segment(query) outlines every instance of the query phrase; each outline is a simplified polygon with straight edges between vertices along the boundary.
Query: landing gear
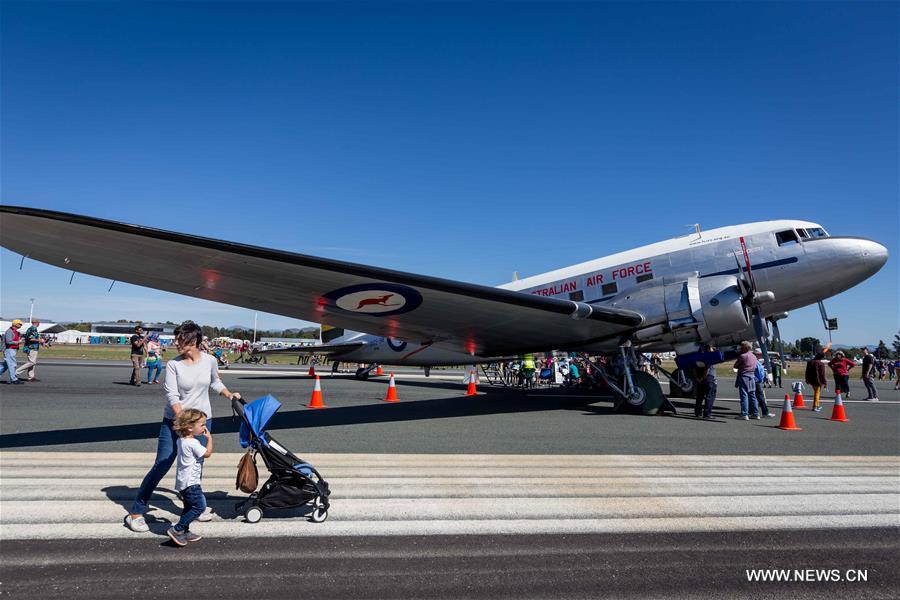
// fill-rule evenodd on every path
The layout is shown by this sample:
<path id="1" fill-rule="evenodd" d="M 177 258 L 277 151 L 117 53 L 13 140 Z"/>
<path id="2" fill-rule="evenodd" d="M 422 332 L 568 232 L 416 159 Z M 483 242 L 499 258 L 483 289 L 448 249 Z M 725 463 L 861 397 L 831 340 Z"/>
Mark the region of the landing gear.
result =
<path id="1" fill-rule="evenodd" d="M 608 375 L 603 365 L 593 365 L 597 374 L 614 392 L 619 398 L 616 404 L 616 409 L 638 414 L 655 415 L 661 412 L 676 412 L 674 408 L 663 393 L 659 381 L 649 373 L 632 369 L 636 362 L 630 342 L 626 342 L 620 349 L 622 360 L 622 388 Z"/>
<path id="2" fill-rule="evenodd" d="M 670 389 L 669 396 L 680 398 L 693 398 L 695 390 L 695 383 L 691 377 L 689 377 L 687 371 L 683 369 L 677 369 L 670 374 Z"/>

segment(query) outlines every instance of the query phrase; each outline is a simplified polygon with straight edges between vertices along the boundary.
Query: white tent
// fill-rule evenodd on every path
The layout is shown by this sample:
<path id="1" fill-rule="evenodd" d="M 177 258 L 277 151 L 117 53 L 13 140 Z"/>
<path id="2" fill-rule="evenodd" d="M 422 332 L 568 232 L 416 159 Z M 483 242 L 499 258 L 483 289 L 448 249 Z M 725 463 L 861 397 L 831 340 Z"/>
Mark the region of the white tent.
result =
<path id="1" fill-rule="evenodd" d="M 56 335 L 56 343 L 70 344 L 79 343 L 89 343 L 89 339 L 91 335 L 89 332 L 84 332 L 76 330 L 66 330 Z"/>

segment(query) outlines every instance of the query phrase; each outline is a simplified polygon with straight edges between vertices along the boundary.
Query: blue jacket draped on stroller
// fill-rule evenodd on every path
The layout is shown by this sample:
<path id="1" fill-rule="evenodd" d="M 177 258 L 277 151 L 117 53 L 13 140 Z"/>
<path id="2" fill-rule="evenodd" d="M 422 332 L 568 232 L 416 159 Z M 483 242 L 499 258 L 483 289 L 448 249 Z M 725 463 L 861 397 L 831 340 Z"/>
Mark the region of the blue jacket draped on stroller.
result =
<path id="1" fill-rule="evenodd" d="M 269 421 L 282 404 L 270 394 L 248 403 L 239 398 L 232 401 L 233 411 L 241 419 L 240 432 L 240 445 L 245 448 L 252 448 L 263 460 L 271 475 L 259 490 L 253 493 L 244 501 L 234 506 L 237 512 L 244 515 L 248 522 L 255 523 L 262 519 L 263 514 L 267 509 L 296 508 L 309 504 L 313 508 L 308 517 L 314 522 L 323 522 L 328 516 L 330 490 L 328 484 L 313 466 L 297 457 L 274 439 L 265 429 Z"/>

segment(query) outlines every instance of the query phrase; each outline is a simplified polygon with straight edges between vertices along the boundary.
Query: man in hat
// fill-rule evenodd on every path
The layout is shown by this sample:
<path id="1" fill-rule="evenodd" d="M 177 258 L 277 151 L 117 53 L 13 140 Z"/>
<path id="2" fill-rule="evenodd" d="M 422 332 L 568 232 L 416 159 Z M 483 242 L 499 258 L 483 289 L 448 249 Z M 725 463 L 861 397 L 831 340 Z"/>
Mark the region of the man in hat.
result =
<path id="1" fill-rule="evenodd" d="M 5 332 L 0 340 L 2 340 L 3 360 L 0 364 L 0 376 L 7 370 L 9 373 L 9 384 L 23 384 L 24 382 L 16 377 L 16 371 L 17 364 L 16 359 L 16 354 L 21 343 L 21 338 L 19 332 L 23 322 L 19 319 L 14 319 L 11 324 L 10 328 Z"/>
<path id="2" fill-rule="evenodd" d="M 37 319 L 32 319 L 31 326 L 24 332 L 24 343 L 23 350 L 29 360 L 16 370 L 16 375 L 20 377 L 27 373 L 27 382 L 39 381 L 35 376 L 35 367 L 40 347 L 47 343 L 41 338 L 38 328 L 41 322 Z"/>

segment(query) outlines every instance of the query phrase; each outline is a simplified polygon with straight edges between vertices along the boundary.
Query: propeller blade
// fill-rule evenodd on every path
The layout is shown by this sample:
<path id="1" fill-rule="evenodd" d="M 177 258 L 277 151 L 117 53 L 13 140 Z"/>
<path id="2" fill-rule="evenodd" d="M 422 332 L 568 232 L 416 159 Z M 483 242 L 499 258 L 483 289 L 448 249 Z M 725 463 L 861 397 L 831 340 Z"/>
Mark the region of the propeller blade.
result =
<path id="1" fill-rule="evenodd" d="M 777 345 L 781 363 L 783 365 L 787 364 L 785 359 L 783 342 L 781 337 L 779 328 L 777 323 L 777 319 L 771 319 L 772 327 L 775 340 Z"/>
<path id="2" fill-rule="evenodd" d="M 736 250 L 732 252 L 735 260 L 738 272 L 736 276 L 738 283 L 740 293 L 745 299 L 745 301 L 749 302 L 750 295 L 752 291 L 749 282 L 746 278 L 744 270 L 738 258 Z"/>
<path id="3" fill-rule="evenodd" d="M 746 266 L 747 274 L 748 278 L 750 282 L 750 289 L 755 293 L 757 290 L 751 267 L 748 250 L 743 236 L 739 238 Z"/>
<path id="4" fill-rule="evenodd" d="M 753 311 L 753 323 L 757 338 L 764 361 L 765 366 L 768 373 L 772 373 L 767 342 L 768 332 L 763 319 L 760 314 L 758 309 L 754 308 Z"/>

